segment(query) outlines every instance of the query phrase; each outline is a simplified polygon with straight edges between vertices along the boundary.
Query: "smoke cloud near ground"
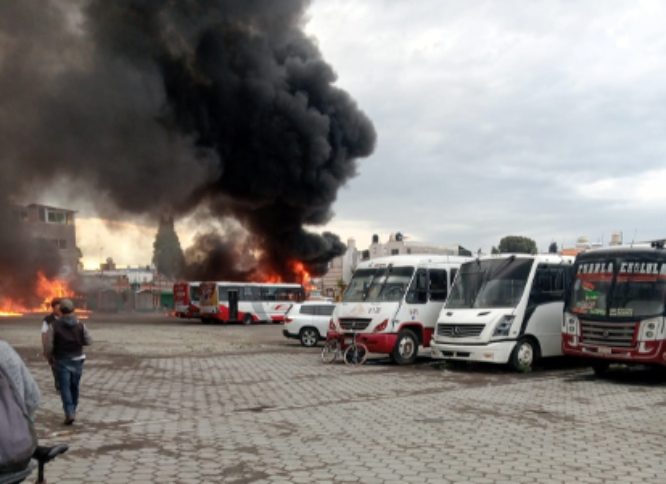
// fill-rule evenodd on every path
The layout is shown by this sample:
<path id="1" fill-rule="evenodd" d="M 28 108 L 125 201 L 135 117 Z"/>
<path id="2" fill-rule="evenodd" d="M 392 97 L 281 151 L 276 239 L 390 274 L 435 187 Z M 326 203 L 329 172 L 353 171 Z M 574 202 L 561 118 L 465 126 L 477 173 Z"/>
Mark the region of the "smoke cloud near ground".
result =
<path id="1" fill-rule="evenodd" d="M 182 216 L 203 208 L 216 219 L 230 217 L 240 222 L 249 235 L 239 241 L 236 234 L 201 234 L 188 252 L 197 256 L 185 271 L 192 278 L 217 278 L 223 262 L 243 267 L 234 248 L 246 244 L 243 253 L 254 256 L 255 268 L 293 278 L 289 261 L 300 260 L 314 275 L 324 272 L 329 259 L 344 252 L 344 246 L 334 234 L 312 234 L 306 227 L 323 225 L 330 220 L 339 188 L 356 174 L 358 159 L 372 154 L 376 137 L 372 123 L 346 92 L 335 86 L 335 71 L 323 60 L 315 42 L 302 31 L 308 2 L 304 0 L 190 0 L 179 2 L 164 0 L 0 0 L 0 193 L 26 198 L 54 183 L 69 183 L 76 196 L 93 199 L 102 217 L 147 216 L 157 220 L 164 212 Z"/>
<path id="2" fill-rule="evenodd" d="M 53 244 L 48 244 L 30 237 L 14 219 L 10 206 L 0 200 L 0 304 L 3 298 L 10 298 L 16 303 L 25 307 L 38 307 L 43 301 L 35 297 L 38 281 L 38 271 L 48 278 L 54 278 L 59 274 L 61 262 L 58 250 Z"/>

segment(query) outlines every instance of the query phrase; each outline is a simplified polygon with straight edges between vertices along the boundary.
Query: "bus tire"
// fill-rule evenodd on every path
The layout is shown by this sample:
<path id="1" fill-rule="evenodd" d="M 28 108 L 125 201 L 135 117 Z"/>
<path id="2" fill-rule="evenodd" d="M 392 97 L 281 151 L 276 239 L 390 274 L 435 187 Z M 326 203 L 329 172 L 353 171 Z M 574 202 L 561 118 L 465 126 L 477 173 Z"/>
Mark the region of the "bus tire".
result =
<path id="1" fill-rule="evenodd" d="M 593 371 L 596 377 L 602 377 L 606 375 L 609 369 L 610 365 L 610 363 L 606 361 L 600 361 L 598 362 L 593 362 L 591 365 Z"/>
<path id="2" fill-rule="evenodd" d="M 251 325 L 254 321 L 254 319 L 252 315 L 248 313 L 247 313 L 243 316 L 242 320 L 242 324 L 247 325 Z"/>
<path id="3" fill-rule="evenodd" d="M 307 347 L 316 347 L 320 338 L 320 334 L 316 328 L 309 327 L 305 327 L 301 329 L 299 335 L 299 339 L 302 346 Z"/>
<path id="4" fill-rule="evenodd" d="M 513 370 L 520 372 L 528 372 L 533 370 L 535 362 L 538 360 L 539 352 L 539 347 L 537 341 L 530 337 L 523 337 L 518 340 L 511 354 L 509 362 Z"/>
<path id="5" fill-rule="evenodd" d="M 408 329 L 403 329 L 399 334 L 391 355 L 390 354 L 392 360 L 399 365 L 409 365 L 414 364 L 418 356 L 418 349 L 419 345 L 418 338 L 414 332 Z"/>

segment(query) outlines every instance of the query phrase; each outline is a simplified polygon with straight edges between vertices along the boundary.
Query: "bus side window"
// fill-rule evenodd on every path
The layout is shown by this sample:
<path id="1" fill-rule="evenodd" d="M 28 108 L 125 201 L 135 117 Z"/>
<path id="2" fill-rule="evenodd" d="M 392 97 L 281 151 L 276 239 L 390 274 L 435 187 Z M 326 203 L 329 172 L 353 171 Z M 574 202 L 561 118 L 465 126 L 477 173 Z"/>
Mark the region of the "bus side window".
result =
<path id="1" fill-rule="evenodd" d="M 535 305 L 564 300 L 565 276 L 566 267 L 560 266 L 548 266 L 544 264 L 540 264 L 537 268 L 531 290 L 529 305 Z"/>
<path id="2" fill-rule="evenodd" d="M 430 294 L 430 300 L 444 302 L 446 299 L 448 294 L 447 271 L 439 269 L 431 269 L 429 272 Z"/>
<path id="3" fill-rule="evenodd" d="M 423 304 L 427 302 L 428 298 L 428 286 L 427 273 L 425 269 L 418 269 L 407 292 L 406 302 L 412 304 Z"/>

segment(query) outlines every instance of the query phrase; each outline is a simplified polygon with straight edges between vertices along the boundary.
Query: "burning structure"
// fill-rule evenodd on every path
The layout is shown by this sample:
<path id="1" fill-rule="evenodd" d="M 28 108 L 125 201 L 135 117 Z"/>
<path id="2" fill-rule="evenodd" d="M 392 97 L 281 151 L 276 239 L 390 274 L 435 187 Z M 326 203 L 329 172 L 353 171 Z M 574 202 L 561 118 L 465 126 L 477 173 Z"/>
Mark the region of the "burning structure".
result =
<path id="1" fill-rule="evenodd" d="M 195 213 L 216 220 L 236 220 L 243 229 L 226 233 L 206 232 L 199 235 L 184 273 L 195 279 L 233 279 L 257 275 L 297 281 L 299 268 L 316 276 L 325 272 L 328 261 L 346 250 L 336 234 L 314 234 L 305 227 L 328 223 L 339 188 L 357 173 L 357 160 L 372 153 L 376 136 L 372 123 L 346 92 L 335 86 L 336 74 L 323 58 L 314 41 L 303 32 L 308 0 L 263 1 L 191 0 L 186 2 L 81 0 L 68 2 L 53 0 L 24 0 L 0 3 L 0 89 L 4 96 L 0 112 L 0 192 L 26 196 L 46 187 L 57 187 L 58 193 L 91 199 L 102 217 L 134 216 L 156 219 L 165 212 L 179 216 Z M 20 233 L 7 232 L 0 221 L 0 254 L 12 253 L 39 266 L 31 250 L 24 251 Z M 0 267 L 0 278 L 16 277 L 16 266 Z M 238 261 L 249 258 L 251 263 L 238 267 Z"/>
<path id="2" fill-rule="evenodd" d="M 76 274 L 78 259 L 73 211 L 34 204 L 27 206 L 0 204 L 0 316 L 18 314 L 28 311 L 45 311 L 52 297 L 74 297 L 74 291 L 70 289 L 66 281 Z"/>

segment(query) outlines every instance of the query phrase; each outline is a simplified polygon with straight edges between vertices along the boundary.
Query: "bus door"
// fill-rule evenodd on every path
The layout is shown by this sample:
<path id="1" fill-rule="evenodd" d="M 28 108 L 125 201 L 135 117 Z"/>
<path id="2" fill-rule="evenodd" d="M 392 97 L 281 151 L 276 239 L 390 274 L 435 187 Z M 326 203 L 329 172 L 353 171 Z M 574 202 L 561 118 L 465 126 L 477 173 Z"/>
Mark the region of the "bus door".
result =
<path id="1" fill-rule="evenodd" d="M 541 355 L 545 357 L 562 355 L 561 329 L 563 317 L 564 299 L 567 282 L 570 277 L 571 266 L 562 264 L 550 264 L 540 263 L 536 268 L 534 275 L 527 306 L 520 329 L 520 334 L 529 333 L 538 339 L 541 350 Z"/>
<path id="2" fill-rule="evenodd" d="M 237 288 L 233 288 L 228 290 L 229 315 L 228 318 L 229 321 L 238 321 L 238 312 L 239 296 L 239 292 Z"/>

